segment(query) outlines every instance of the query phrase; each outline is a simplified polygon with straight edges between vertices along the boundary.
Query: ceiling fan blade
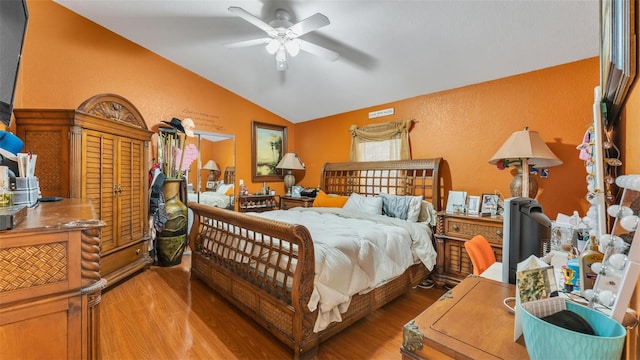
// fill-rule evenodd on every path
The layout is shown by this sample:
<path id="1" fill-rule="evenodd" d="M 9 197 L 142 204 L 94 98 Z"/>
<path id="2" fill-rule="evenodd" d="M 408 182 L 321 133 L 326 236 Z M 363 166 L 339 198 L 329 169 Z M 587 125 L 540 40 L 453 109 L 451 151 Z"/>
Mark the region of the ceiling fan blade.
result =
<path id="1" fill-rule="evenodd" d="M 277 36 L 277 31 L 273 27 L 241 8 L 232 6 L 228 8 L 229 11 L 266 32 L 269 36 L 273 37 Z"/>
<path id="2" fill-rule="evenodd" d="M 297 39 L 300 43 L 300 49 L 304 51 L 320 57 L 322 57 L 330 61 L 334 61 L 339 58 L 339 54 L 335 52 L 325 48 L 301 39 Z"/>
<path id="3" fill-rule="evenodd" d="M 291 39 L 296 38 L 305 34 L 312 31 L 330 24 L 329 19 L 324 15 L 320 13 L 317 13 L 293 25 L 287 29 L 287 36 Z"/>
<path id="4" fill-rule="evenodd" d="M 261 38 L 259 39 L 255 39 L 243 41 L 227 44 L 224 45 L 224 47 L 229 48 L 237 48 L 253 46 L 267 44 L 269 43 L 274 39 L 270 38 Z"/>

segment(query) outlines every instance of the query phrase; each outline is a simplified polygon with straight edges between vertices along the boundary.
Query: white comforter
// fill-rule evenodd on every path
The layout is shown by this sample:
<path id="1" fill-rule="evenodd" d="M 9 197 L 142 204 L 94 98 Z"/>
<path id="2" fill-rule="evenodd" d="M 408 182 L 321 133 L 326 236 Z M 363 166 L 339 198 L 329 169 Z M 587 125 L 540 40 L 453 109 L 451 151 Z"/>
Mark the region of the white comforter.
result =
<path id="1" fill-rule="evenodd" d="M 313 331 L 321 331 L 334 321 L 342 321 L 341 314 L 347 310 L 352 296 L 359 293 L 364 293 L 400 275 L 413 264 L 421 260 L 430 271 L 436 263 L 436 253 L 432 245 L 430 226 L 425 223 L 415 223 L 388 217 L 383 215 L 371 215 L 349 212 L 339 208 L 295 208 L 287 210 L 280 210 L 251 214 L 289 223 L 301 224 L 308 228 L 314 241 L 315 261 L 315 275 L 314 290 L 308 306 L 312 311 L 319 307 L 319 315 Z"/>

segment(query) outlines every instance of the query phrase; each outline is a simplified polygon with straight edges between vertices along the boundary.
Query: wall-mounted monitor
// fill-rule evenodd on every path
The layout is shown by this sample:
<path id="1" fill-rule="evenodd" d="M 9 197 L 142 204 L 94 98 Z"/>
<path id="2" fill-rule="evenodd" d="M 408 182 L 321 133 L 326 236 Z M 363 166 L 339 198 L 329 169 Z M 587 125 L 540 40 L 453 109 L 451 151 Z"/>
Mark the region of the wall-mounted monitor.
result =
<path id="1" fill-rule="evenodd" d="M 0 121 L 7 127 L 10 125 L 12 113 L 19 67 L 20 63 L 28 19 L 28 13 L 26 0 L 0 0 Z"/>

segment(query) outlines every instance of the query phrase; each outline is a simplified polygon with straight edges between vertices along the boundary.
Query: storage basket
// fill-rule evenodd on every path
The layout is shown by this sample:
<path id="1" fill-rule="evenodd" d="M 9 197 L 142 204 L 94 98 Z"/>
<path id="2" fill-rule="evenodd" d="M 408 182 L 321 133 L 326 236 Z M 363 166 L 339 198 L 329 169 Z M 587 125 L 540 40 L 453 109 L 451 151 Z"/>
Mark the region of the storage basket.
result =
<path id="1" fill-rule="evenodd" d="M 565 360 L 574 359 L 578 360 L 591 359 L 620 359 L 625 341 L 626 329 L 618 322 L 602 313 L 587 307 L 559 298 L 544 299 L 521 304 L 521 313 L 523 332 L 528 353 L 532 360 L 543 359 L 561 359 Z M 564 309 L 572 311 L 584 318 L 594 330 L 596 335 L 588 335 L 566 329 L 547 322 L 540 318 Z"/>

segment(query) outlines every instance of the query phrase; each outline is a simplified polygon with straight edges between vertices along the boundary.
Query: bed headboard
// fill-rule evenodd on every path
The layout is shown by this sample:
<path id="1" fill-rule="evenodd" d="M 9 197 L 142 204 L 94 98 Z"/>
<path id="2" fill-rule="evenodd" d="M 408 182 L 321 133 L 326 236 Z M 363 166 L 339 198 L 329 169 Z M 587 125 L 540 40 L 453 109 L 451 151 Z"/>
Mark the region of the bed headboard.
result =
<path id="1" fill-rule="evenodd" d="M 381 192 L 398 195 L 406 195 L 423 196 L 424 200 L 431 202 L 437 212 L 442 209 L 442 195 L 440 186 L 439 167 L 442 158 L 435 158 L 431 159 L 419 159 L 390 161 L 358 162 L 325 163 L 321 176 L 321 188 L 327 193 L 349 196 L 353 192 L 364 195 L 373 196 Z"/>
<path id="2" fill-rule="evenodd" d="M 235 166 L 228 166 L 227 168 L 226 166 L 224 173 L 224 177 L 223 179 L 225 184 L 234 184 L 235 180 Z"/>

